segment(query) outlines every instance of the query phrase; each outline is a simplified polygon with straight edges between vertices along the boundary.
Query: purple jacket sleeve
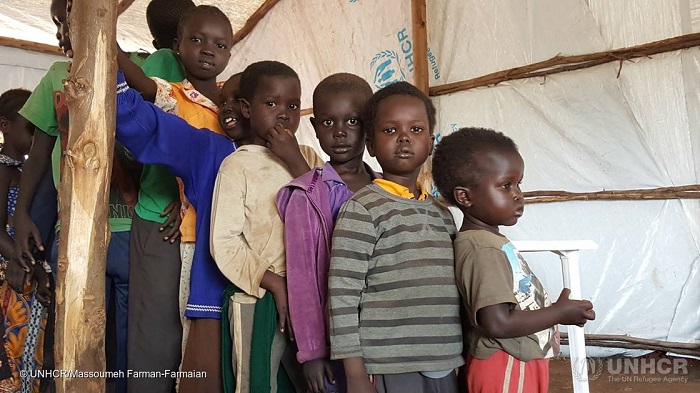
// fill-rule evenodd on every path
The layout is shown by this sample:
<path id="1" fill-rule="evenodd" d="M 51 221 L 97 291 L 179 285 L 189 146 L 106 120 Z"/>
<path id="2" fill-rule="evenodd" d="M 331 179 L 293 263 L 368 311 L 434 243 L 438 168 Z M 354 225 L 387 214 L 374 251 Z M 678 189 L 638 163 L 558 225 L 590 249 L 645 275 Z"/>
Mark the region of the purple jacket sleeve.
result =
<path id="1" fill-rule="evenodd" d="M 326 335 L 327 317 L 327 288 L 328 274 L 328 261 L 318 261 L 318 251 L 326 248 L 326 244 L 319 244 L 322 240 L 321 229 L 322 225 L 318 213 L 311 204 L 303 189 L 287 186 L 280 190 L 277 200 L 280 215 L 285 224 L 285 241 L 287 272 L 287 282 L 289 309 L 296 342 L 298 347 L 297 360 L 301 363 L 321 358 L 328 358 L 330 354 Z M 327 252 L 321 251 L 321 254 L 328 258 Z M 320 269 L 319 265 L 326 267 Z"/>

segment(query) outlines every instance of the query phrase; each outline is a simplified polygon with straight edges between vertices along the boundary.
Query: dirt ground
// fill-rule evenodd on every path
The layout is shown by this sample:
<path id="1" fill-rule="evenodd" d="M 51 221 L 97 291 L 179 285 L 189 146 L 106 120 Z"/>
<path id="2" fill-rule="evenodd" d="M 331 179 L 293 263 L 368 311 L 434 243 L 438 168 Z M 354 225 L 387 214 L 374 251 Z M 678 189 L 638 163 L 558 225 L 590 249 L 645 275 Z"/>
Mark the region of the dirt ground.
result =
<path id="1" fill-rule="evenodd" d="M 620 358 L 588 359 L 590 392 L 628 392 L 651 393 L 695 393 L 700 392 L 700 360 L 671 357 L 656 352 L 639 358 Z M 550 361 L 550 378 L 549 393 L 573 393 L 571 365 L 568 358 L 558 358 Z"/>

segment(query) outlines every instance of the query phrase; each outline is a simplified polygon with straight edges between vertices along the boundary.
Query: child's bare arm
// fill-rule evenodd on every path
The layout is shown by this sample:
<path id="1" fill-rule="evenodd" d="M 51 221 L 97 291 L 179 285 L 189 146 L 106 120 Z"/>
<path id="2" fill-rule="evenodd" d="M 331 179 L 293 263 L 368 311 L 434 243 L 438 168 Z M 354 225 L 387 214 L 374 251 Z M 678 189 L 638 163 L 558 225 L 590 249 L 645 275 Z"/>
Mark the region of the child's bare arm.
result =
<path id="1" fill-rule="evenodd" d="M 361 357 L 356 357 L 352 358 L 342 359 L 347 381 L 347 393 L 376 393 L 376 390 L 373 386 L 370 380 L 365 366 L 364 361 Z"/>
<path id="2" fill-rule="evenodd" d="M 510 338 L 527 336 L 546 329 L 558 324 L 583 326 L 589 320 L 595 320 L 595 314 L 592 303 L 586 300 L 575 300 L 569 299 L 570 290 L 564 287 L 557 301 L 551 307 L 547 307 L 537 310 L 525 311 L 512 308 L 511 304 L 502 303 L 481 308 L 477 312 L 477 322 L 491 338 Z"/>
<path id="3" fill-rule="evenodd" d="M 17 260 L 26 272 L 31 271 L 25 261 L 33 261 L 31 243 L 32 238 L 39 250 L 45 251 L 39 231 L 29 215 L 29 211 L 35 191 L 48 167 L 51 160 L 51 154 L 56 140 L 56 136 L 51 136 L 42 131 L 37 129 L 34 138 L 28 159 L 25 163 L 19 185 L 20 185 L 15 214 L 15 255 Z"/>
<path id="4" fill-rule="evenodd" d="M 273 296 L 278 314 L 278 327 L 281 332 L 285 332 L 285 327 L 289 328 L 288 333 L 292 335 L 291 322 L 289 317 L 287 295 L 287 290 L 286 279 L 270 271 L 265 271 L 259 286 L 269 291 Z"/>
<path id="5" fill-rule="evenodd" d="M 129 86 L 140 92 L 145 101 L 154 102 L 157 92 L 157 86 L 156 82 L 149 78 L 136 64 L 131 61 L 125 52 L 123 52 L 118 46 L 118 52 L 117 59 L 119 68 L 123 73 Z"/>

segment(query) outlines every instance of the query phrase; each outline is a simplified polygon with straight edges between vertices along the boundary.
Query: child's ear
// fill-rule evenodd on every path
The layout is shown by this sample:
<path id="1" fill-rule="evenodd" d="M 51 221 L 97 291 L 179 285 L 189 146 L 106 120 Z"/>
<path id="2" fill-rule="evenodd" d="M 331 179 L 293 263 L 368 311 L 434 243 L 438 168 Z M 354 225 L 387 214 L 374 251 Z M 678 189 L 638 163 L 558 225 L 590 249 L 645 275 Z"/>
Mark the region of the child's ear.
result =
<path id="1" fill-rule="evenodd" d="M 7 132 L 7 128 L 9 127 L 9 121 L 8 119 L 4 117 L 0 117 L 0 131 L 5 132 Z"/>
<path id="2" fill-rule="evenodd" d="M 316 129 L 316 121 L 314 117 L 310 117 L 309 120 L 314 130 L 315 135 L 318 140 L 319 136 L 319 135 Z"/>
<path id="3" fill-rule="evenodd" d="M 250 103 L 245 99 L 240 97 L 239 101 L 241 106 L 241 113 L 244 118 L 249 119 L 250 119 L 251 114 L 250 113 Z"/>
<path id="4" fill-rule="evenodd" d="M 366 149 L 368 153 L 371 157 L 375 157 L 374 145 L 374 141 L 373 138 L 369 137 L 366 137 L 365 141 Z"/>
<path id="5" fill-rule="evenodd" d="M 174 38 L 172 44 L 172 49 L 179 57 L 179 42 L 178 38 Z"/>
<path id="6" fill-rule="evenodd" d="M 459 206 L 466 208 L 472 207 L 471 195 L 471 191 L 469 188 L 458 186 L 453 189 L 453 197 Z"/>
<path id="7" fill-rule="evenodd" d="M 430 137 L 431 139 L 431 143 L 429 151 L 429 156 L 432 156 L 433 150 L 434 152 L 435 142 L 435 136 L 432 132 Z"/>

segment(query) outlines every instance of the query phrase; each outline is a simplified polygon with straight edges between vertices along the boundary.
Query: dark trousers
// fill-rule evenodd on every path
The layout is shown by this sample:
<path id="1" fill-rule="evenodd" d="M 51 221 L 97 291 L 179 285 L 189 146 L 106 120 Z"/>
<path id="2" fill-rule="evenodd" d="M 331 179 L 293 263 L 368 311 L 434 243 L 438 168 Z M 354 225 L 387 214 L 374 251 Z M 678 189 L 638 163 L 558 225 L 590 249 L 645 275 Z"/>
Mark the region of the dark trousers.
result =
<path id="1" fill-rule="evenodd" d="M 127 366 L 127 337 L 128 315 L 129 283 L 129 272 L 130 268 L 129 255 L 130 231 L 112 233 L 107 251 L 106 264 L 106 280 L 105 287 L 107 318 L 105 347 L 107 362 L 107 371 L 121 370 L 126 376 Z M 113 390 L 119 393 L 127 393 L 126 378 L 108 379 L 109 391 Z M 57 234 L 53 247 L 52 257 L 53 265 L 57 265 L 59 234 Z"/>
<path id="2" fill-rule="evenodd" d="M 179 312 L 179 289 L 181 262 L 178 241 L 173 244 L 163 241 L 163 234 L 159 230 L 160 224 L 134 216 L 132 225 L 130 254 L 131 258 L 129 309 L 128 346 L 128 369 L 135 371 L 151 371 L 178 370 L 181 358 L 182 346 L 182 328 Z M 171 378 L 129 378 L 128 383 L 129 393 L 172 393 L 175 388 L 175 380 Z"/>

